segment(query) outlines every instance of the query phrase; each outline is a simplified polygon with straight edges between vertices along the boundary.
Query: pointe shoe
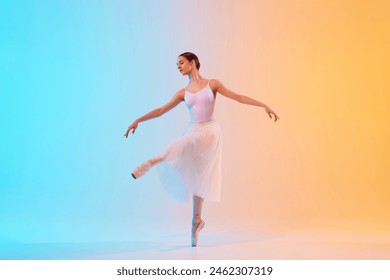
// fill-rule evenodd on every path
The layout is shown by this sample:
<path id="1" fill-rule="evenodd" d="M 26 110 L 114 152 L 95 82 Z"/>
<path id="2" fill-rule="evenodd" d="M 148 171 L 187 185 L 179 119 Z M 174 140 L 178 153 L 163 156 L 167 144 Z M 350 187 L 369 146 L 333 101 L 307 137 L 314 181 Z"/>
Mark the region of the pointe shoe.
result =
<path id="1" fill-rule="evenodd" d="M 205 225 L 205 223 L 202 219 L 197 225 L 195 231 L 192 232 L 191 239 L 192 247 L 196 247 L 197 246 L 198 238 L 200 230 L 202 230 Z"/>
<path id="2" fill-rule="evenodd" d="M 152 166 L 151 162 L 150 161 L 146 161 L 146 162 L 139 166 L 135 168 L 131 175 L 134 179 L 138 179 L 147 173 Z"/>

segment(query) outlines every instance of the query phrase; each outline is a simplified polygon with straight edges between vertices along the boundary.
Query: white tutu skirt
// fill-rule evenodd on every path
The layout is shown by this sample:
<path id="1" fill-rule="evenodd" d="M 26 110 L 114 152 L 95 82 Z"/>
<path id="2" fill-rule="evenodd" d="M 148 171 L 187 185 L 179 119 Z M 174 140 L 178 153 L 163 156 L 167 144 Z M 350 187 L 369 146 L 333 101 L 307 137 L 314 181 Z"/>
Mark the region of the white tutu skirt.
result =
<path id="1" fill-rule="evenodd" d="M 222 145 L 223 140 L 221 130 L 217 122 L 212 121 L 201 123 L 191 123 L 187 128 L 184 135 L 175 142 L 168 146 L 164 152 L 159 156 L 164 160 L 159 166 L 159 171 L 162 183 L 170 195 L 177 200 L 184 202 L 194 195 L 198 196 L 208 201 L 219 201 L 221 192 L 221 167 Z"/>

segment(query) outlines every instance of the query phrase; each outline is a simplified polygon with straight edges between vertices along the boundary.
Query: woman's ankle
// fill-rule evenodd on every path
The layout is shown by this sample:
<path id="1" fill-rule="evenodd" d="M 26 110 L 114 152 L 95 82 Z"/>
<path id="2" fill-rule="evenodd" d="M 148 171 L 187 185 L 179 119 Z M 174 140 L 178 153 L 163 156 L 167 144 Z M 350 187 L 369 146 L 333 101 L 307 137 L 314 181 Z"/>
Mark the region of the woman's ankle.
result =
<path id="1" fill-rule="evenodd" d="M 192 218 L 193 223 L 197 224 L 201 222 L 202 218 L 201 220 L 201 215 L 197 215 L 193 216 L 193 220 Z"/>

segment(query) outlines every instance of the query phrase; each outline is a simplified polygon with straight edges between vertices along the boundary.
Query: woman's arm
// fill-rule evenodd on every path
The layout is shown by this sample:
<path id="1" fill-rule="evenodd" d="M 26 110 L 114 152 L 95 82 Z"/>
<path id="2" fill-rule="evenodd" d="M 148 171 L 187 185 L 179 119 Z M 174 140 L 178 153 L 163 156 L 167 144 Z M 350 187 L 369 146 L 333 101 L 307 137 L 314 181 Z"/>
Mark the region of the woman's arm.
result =
<path id="1" fill-rule="evenodd" d="M 261 102 L 246 96 L 238 94 L 225 87 L 219 80 L 212 80 L 213 82 L 213 86 L 217 92 L 218 91 L 221 94 L 226 97 L 234 100 L 243 104 L 251 105 L 261 107 L 263 107 L 271 119 L 273 114 L 276 122 L 279 118 L 273 110 L 271 109 L 265 104 Z"/>
<path id="2" fill-rule="evenodd" d="M 175 107 L 182 101 L 184 100 L 184 89 L 183 89 L 179 91 L 178 91 L 169 102 L 164 105 L 163 106 L 153 110 L 139 118 L 134 121 L 128 128 L 124 135 L 127 138 L 130 131 L 132 130 L 133 135 L 138 126 L 138 123 L 146 121 L 151 119 L 156 118 L 161 116 Z"/>

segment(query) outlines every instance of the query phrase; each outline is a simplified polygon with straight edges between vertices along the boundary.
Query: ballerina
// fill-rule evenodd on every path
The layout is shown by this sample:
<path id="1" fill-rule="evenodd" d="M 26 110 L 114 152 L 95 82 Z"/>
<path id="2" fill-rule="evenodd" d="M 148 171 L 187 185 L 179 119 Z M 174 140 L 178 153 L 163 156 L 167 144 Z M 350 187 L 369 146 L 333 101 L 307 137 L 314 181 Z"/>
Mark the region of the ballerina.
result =
<path id="1" fill-rule="evenodd" d="M 171 169 L 175 170 L 174 174 L 178 174 L 182 183 L 182 190 L 185 197 L 192 197 L 193 203 L 193 214 L 192 219 L 191 242 L 193 247 L 197 246 L 199 232 L 205 225 L 202 215 L 203 200 L 214 201 L 219 201 L 221 189 L 221 166 L 222 134 L 219 125 L 213 118 L 216 97 L 218 93 L 226 97 L 244 104 L 262 107 L 271 119 L 274 118 L 275 122 L 279 119 L 278 115 L 267 105 L 244 95 L 238 94 L 227 88 L 218 79 L 207 79 L 199 73 L 200 63 L 198 57 L 189 51 L 179 55 L 177 61 L 177 67 L 181 74 L 189 77 L 189 84 L 184 88 L 179 90 L 167 104 L 153 110 L 137 119 L 130 125 L 124 135 L 127 139 L 130 132 L 134 133 L 140 123 L 163 115 L 184 101 L 189 110 L 190 122 L 186 134 L 170 145 L 159 155 L 148 160 L 135 168 L 131 175 L 134 179 L 138 179 L 144 175 L 154 166 L 160 163 L 167 163 Z M 163 184 L 171 184 L 168 177 L 167 180 L 163 180 Z M 173 176 L 171 171 L 168 176 Z"/>

